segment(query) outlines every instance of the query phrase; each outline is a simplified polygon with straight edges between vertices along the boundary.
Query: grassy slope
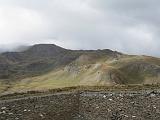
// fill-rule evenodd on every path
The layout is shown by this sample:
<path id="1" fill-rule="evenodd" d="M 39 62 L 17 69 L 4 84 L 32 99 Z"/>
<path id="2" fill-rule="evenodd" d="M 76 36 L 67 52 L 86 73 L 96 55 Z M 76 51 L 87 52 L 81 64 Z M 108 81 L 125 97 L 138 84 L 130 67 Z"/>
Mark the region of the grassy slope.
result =
<path id="1" fill-rule="evenodd" d="M 22 92 L 30 90 L 45 90 L 50 89 L 67 87 L 83 85 L 81 86 L 103 86 L 103 85 L 107 86 L 111 86 L 117 84 L 145 84 L 160 83 L 160 81 L 159 77 L 151 76 L 148 73 L 144 72 L 140 73 L 134 68 L 133 68 L 135 72 L 134 73 L 127 71 L 129 69 L 124 66 L 126 66 L 131 63 L 131 67 L 130 65 L 129 68 L 132 67 L 132 64 L 137 64 L 135 63 L 139 62 L 158 65 L 160 64 L 160 60 L 155 58 L 144 56 L 128 56 L 124 55 L 119 59 L 118 60 L 105 58 L 98 59 L 95 61 L 90 63 L 89 60 L 87 63 L 87 58 L 74 61 L 71 65 L 68 65 L 70 69 L 74 69 L 69 71 L 66 67 L 52 71 L 46 74 L 35 77 L 30 77 L 23 79 L 19 82 L 15 83 L 13 83 L 11 88 L 7 91 L 14 92 L 18 92 L 16 91 Z M 112 77 L 111 78 L 110 73 L 112 73 Z M 4 89 L 2 88 L 4 87 L 0 88 L 0 89 Z"/>

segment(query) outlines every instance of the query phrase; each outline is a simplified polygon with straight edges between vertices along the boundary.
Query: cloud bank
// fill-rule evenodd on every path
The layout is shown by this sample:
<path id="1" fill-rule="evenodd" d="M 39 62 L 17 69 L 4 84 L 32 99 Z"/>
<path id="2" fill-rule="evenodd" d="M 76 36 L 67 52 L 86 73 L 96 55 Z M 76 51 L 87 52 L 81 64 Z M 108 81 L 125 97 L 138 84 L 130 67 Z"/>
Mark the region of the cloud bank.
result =
<path id="1" fill-rule="evenodd" d="M 0 46 L 8 46 L 11 48 L 16 45 L 25 45 L 39 43 L 51 43 L 56 44 L 62 46 L 66 48 L 75 49 L 102 49 L 107 48 L 131 54 L 145 54 L 149 55 L 160 56 L 160 39 L 160 6 L 160 1 L 156 0 L 92 0 L 0 0 Z"/>

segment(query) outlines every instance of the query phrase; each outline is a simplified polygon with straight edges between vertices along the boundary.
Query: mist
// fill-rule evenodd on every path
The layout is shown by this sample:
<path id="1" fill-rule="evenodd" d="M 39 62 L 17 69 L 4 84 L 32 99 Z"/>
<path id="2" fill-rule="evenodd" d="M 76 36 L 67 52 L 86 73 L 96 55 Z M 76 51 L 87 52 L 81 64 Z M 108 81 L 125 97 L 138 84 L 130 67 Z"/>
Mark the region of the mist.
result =
<path id="1" fill-rule="evenodd" d="M 39 0 L 0 0 L 0 52 L 8 51 L 12 51 L 19 46 L 25 46 L 42 43 L 46 43 L 55 44 L 65 48 L 72 49 L 111 49 L 130 54 L 143 54 L 156 56 L 160 57 L 160 46 L 159 48 L 160 42 L 159 40 L 160 36 L 160 23 L 159 25 L 160 19 L 159 15 L 160 7 L 160 1 L 154 0 L 150 1 L 142 0 L 141 1 L 137 0 L 132 1 L 126 0 L 112 0 L 110 1 L 102 0 Z"/>

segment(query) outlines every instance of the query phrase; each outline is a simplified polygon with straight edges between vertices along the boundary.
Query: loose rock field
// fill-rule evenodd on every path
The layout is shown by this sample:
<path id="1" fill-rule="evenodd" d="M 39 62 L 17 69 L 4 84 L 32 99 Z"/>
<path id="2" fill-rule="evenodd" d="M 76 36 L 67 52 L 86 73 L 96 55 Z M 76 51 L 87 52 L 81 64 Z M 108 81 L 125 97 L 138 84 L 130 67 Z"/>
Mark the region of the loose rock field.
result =
<path id="1" fill-rule="evenodd" d="M 160 120 L 160 91 L 152 91 L 146 90 L 148 91 L 139 91 L 111 92 L 103 91 L 105 92 L 86 92 L 82 91 L 61 93 L 41 96 L 20 98 L 5 100 L 0 100 L 0 120 Z"/>

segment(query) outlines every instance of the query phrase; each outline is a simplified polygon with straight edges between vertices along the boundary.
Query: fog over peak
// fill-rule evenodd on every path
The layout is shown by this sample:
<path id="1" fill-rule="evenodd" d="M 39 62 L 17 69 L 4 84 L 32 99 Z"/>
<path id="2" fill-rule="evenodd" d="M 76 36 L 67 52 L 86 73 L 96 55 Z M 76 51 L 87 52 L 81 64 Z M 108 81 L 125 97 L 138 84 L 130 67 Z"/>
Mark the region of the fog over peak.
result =
<path id="1" fill-rule="evenodd" d="M 110 49 L 131 54 L 145 54 L 149 55 L 160 56 L 160 46 L 160 15 L 159 17 L 160 10 L 160 1 L 156 0 L 114 0 L 0 0 L 0 49 L 13 49 L 18 46 L 25 45 L 31 45 L 39 43 L 47 43 L 56 44 L 65 48 L 72 49 Z"/>

